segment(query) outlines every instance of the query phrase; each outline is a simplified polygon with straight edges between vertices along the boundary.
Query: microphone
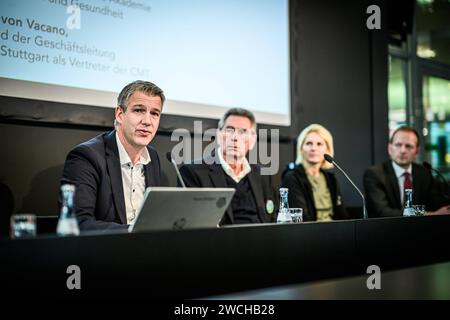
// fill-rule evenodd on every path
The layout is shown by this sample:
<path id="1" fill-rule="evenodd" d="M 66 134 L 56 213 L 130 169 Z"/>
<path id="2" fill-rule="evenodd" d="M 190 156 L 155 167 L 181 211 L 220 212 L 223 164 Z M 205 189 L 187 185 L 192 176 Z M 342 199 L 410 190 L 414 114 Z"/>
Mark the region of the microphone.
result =
<path id="1" fill-rule="evenodd" d="M 351 184 L 357 191 L 360 195 L 363 201 L 363 218 L 366 219 L 368 218 L 365 198 L 363 194 L 359 189 L 349 177 L 346 173 L 335 161 L 333 157 L 328 154 L 324 154 L 324 157 L 326 161 L 332 164 L 338 168 L 341 172 L 347 179 Z"/>
<path id="2" fill-rule="evenodd" d="M 447 181 L 443 175 L 436 169 L 433 168 L 429 162 L 425 161 L 422 162 L 423 166 L 431 172 L 434 172 L 443 182 L 446 187 L 446 190 L 444 195 L 447 199 L 449 197 L 448 192 L 449 189 L 450 191 L 450 187 Z"/>
<path id="3" fill-rule="evenodd" d="M 183 188 L 186 188 L 186 186 L 182 177 L 179 171 L 178 167 L 176 163 L 173 159 L 171 155 L 171 152 L 167 152 L 166 155 L 168 161 L 172 163 L 176 171 L 178 178 L 180 181 Z"/>

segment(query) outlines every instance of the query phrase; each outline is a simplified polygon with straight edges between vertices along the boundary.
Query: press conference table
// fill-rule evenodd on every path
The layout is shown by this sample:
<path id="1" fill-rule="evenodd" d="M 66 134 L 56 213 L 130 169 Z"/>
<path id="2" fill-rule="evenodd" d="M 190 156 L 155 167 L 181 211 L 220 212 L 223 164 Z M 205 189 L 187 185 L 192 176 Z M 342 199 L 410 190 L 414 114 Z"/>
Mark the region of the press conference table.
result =
<path id="1" fill-rule="evenodd" d="M 73 237 L 42 236 L 31 239 L 10 240 L 0 239 L 1 270 L 0 274 L 1 292 L 7 296 L 95 298 L 120 297 L 125 292 L 132 293 L 141 298 L 193 298 L 212 297 L 230 294 L 242 294 L 250 290 L 279 289 L 293 294 L 284 295 L 285 299 L 306 297 L 299 286 L 321 284 L 324 294 L 331 288 L 349 288 L 346 296 L 339 289 L 331 298 L 362 297 L 364 291 L 358 291 L 355 286 L 343 287 L 338 282 L 347 279 L 367 278 L 366 270 L 369 265 L 379 265 L 383 275 L 389 276 L 389 271 L 428 265 L 438 265 L 448 270 L 450 259 L 450 216 L 408 217 L 279 225 L 271 224 L 197 230 L 168 231 L 128 234 L 89 234 Z M 68 278 L 67 267 L 77 265 L 81 271 L 81 290 L 68 290 L 66 284 Z M 424 277 L 412 272 L 409 278 L 413 283 L 416 276 L 426 282 L 434 276 Z M 332 287 L 321 281 L 337 281 Z M 448 279 L 448 273 L 440 278 Z"/>
<path id="2" fill-rule="evenodd" d="M 368 289 L 367 280 L 371 284 L 373 272 L 365 275 L 356 276 L 291 285 L 287 285 L 208 297 L 203 297 L 203 299 L 214 300 L 321 300 L 325 299 L 330 300 L 341 300 L 362 299 L 366 300 L 381 299 L 406 300 L 404 299 L 437 300 L 450 300 L 450 262 L 434 264 L 388 271 L 381 270 L 380 277 L 379 288 L 374 288 Z"/>

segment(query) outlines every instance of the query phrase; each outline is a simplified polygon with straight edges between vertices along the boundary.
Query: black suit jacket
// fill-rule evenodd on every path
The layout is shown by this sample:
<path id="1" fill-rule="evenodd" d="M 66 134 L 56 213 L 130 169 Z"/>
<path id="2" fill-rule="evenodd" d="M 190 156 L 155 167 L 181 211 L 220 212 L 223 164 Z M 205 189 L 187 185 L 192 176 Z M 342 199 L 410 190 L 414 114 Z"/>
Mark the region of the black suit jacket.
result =
<path id="1" fill-rule="evenodd" d="M 81 230 L 116 229 L 127 229 L 127 222 L 123 186 L 118 148 L 115 135 L 116 131 L 112 130 L 79 145 L 69 152 L 65 162 L 63 173 L 60 184 L 74 184 L 76 188 L 74 202 L 75 210 Z M 160 165 L 158 155 L 152 147 L 147 146 L 151 160 L 144 168 L 146 186 L 160 186 Z"/>
<path id="2" fill-rule="evenodd" d="M 297 165 L 292 169 L 286 169 L 282 175 L 282 187 L 285 187 L 289 189 L 288 198 L 289 206 L 295 208 L 303 208 L 303 221 L 317 221 L 317 211 L 314 202 L 312 187 L 306 175 L 305 168 L 301 165 Z M 324 174 L 331 197 L 333 208 L 333 220 L 347 219 L 350 218 L 343 203 L 338 183 L 334 174 L 330 170 L 320 170 Z"/>
<path id="3" fill-rule="evenodd" d="M 402 212 L 403 204 L 401 203 L 400 192 L 397 178 L 391 160 L 384 163 L 371 167 L 364 172 L 364 184 L 368 213 L 370 217 L 381 217 L 402 216 Z M 439 193 L 438 186 L 431 174 L 427 169 L 420 165 L 413 163 L 412 167 L 413 189 L 413 204 L 424 204 L 427 210 L 436 210 L 445 204 L 445 199 Z"/>
<path id="4" fill-rule="evenodd" d="M 277 194 L 272 187 L 271 176 L 265 176 L 261 175 L 260 170 L 261 168 L 257 165 L 251 165 L 251 171 L 248 175 L 249 182 L 252 190 L 253 196 L 257 205 L 257 214 L 262 222 L 275 222 L 277 214 L 278 200 Z M 205 164 L 205 160 L 200 164 L 185 164 L 180 168 L 180 172 L 187 187 L 227 187 L 226 178 L 226 174 L 220 164 L 206 164 L 212 162 L 212 160 L 208 158 Z M 234 222 L 232 209 L 230 204 L 220 224 L 222 225 L 231 224 Z M 266 207 L 266 203 L 270 200 L 274 203 L 274 208 L 272 213 L 267 212 Z"/>

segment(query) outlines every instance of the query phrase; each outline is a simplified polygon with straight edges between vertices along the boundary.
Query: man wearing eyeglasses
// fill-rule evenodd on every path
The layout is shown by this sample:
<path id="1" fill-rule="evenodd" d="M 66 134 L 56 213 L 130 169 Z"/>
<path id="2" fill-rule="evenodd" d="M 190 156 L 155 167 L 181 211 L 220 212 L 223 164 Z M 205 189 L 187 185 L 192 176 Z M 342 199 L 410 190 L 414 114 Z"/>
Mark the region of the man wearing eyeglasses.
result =
<path id="1" fill-rule="evenodd" d="M 439 189 L 429 170 L 419 164 L 413 163 L 419 152 L 419 146 L 420 140 L 417 131 L 412 128 L 404 126 L 394 131 L 388 145 L 388 152 L 391 160 L 370 168 L 364 173 L 364 185 L 366 193 L 366 197 L 369 216 L 374 217 L 380 217 L 401 216 L 404 199 L 404 189 L 413 189 L 413 204 L 424 205 L 427 211 L 425 215 L 450 214 L 450 208 L 448 198 L 447 200 L 439 193 Z"/>
<path id="2" fill-rule="evenodd" d="M 255 116 L 249 111 L 239 108 L 234 108 L 227 111 L 219 121 L 217 133 L 217 148 L 214 155 L 203 159 L 201 164 L 185 164 L 179 169 L 187 187 L 227 187 L 237 189 L 220 225 L 229 224 L 240 224 L 274 222 L 277 202 L 276 193 L 272 187 L 271 176 L 261 175 L 260 167 L 256 164 L 250 164 L 246 157 L 249 151 L 255 146 L 257 139 Z"/>

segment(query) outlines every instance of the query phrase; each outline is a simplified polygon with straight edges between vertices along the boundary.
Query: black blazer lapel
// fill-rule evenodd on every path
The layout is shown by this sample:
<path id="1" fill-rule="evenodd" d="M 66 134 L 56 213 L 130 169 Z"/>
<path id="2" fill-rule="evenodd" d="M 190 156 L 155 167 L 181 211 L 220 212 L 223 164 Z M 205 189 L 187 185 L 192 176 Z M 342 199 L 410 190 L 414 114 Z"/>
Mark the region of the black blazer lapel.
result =
<path id="1" fill-rule="evenodd" d="M 404 205 L 401 203 L 400 192 L 400 191 L 397 178 L 391 162 L 386 162 L 385 165 L 386 178 L 387 188 L 390 189 L 391 198 L 394 202 L 392 205 L 396 208 L 400 209 Z M 388 191 L 388 195 L 389 197 L 389 193 Z"/>
<path id="2" fill-rule="evenodd" d="M 252 170 L 248 175 L 248 177 L 253 194 L 254 197 L 258 208 L 258 215 L 261 221 L 261 222 L 265 222 L 265 210 L 264 197 L 262 187 L 262 182 L 260 174 L 257 172 L 255 172 L 255 168 L 252 168 Z"/>
<path id="3" fill-rule="evenodd" d="M 221 165 L 213 165 L 211 166 L 210 167 L 209 176 L 214 187 L 219 188 L 227 187 L 226 179 L 225 174 Z M 232 223 L 234 222 L 232 209 L 230 204 L 227 209 L 226 213 L 230 222 Z"/>
<path id="4" fill-rule="evenodd" d="M 145 165 L 144 166 L 145 184 L 145 188 L 147 188 L 154 185 L 152 177 L 152 163 L 150 162 L 149 164 Z"/>
<path id="5" fill-rule="evenodd" d="M 153 186 L 160 186 L 160 169 L 159 160 L 156 152 L 152 151 L 151 149 L 147 148 L 147 151 L 148 149 L 151 160 L 148 164 L 144 166 L 145 184 L 146 188 Z"/>
<path id="6" fill-rule="evenodd" d="M 296 174 L 300 183 L 302 187 L 301 187 L 305 192 L 305 196 L 304 194 L 306 208 L 312 220 L 313 221 L 317 220 L 317 212 L 316 208 L 314 204 L 314 198 L 313 194 L 312 187 L 307 177 L 306 172 L 303 166 L 304 165 L 297 165 L 295 171 L 296 169 Z M 325 176 L 327 176 L 326 173 Z M 327 182 L 328 184 L 328 179 Z"/>
<path id="7" fill-rule="evenodd" d="M 329 190 L 332 201 L 333 209 L 333 214 L 335 211 L 335 209 L 337 205 L 337 189 L 335 183 L 335 182 L 332 177 L 331 172 L 330 172 L 322 170 L 321 171 L 324 175 L 326 180 L 327 186 Z"/>
<path id="8" fill-rule="evenodd" d="M 104 138 L 105 142 L 106 159 L 107 165 L 107 170 L 109 174 L 111 181 L 111 185 L 115 207 L 119 217 L 122 224 L 127 224 L 124 196 L 123 185 L 121 173 L 120 160 L 115 135 L 115 129 Z"/>
<path id="9" fill-rule="evenodd" d="M 425 183 L 426 179 L 421 173 L 419 170 L 418 166 L 414 163 L 412 165 L 412 172 L 413 194 L 413 203 L 417 204 L 426 201 L 427 195 L 426 197 L 427 191 L 425 188 L 429 187 L 429 184 Z"/>
<path id="10" fill-rule="evenodd" d="M 210 168 L 209 175 L 213 186 L 218 188 L 222 188 L 227 186 L 225 175 L 225 173 L 220 165 L 211 165 Z"/>

